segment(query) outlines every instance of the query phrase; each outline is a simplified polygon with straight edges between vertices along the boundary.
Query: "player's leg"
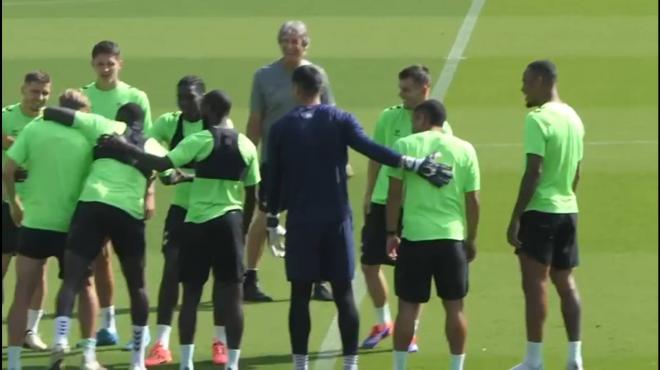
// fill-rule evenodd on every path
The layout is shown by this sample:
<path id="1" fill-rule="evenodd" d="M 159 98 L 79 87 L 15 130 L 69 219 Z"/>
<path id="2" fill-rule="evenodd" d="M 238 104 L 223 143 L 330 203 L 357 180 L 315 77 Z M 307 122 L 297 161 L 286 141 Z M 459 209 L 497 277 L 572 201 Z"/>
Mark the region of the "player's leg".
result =
<path id="1" fill-rule="evenodd" d="M 212 362 L 216 365 L 221 365 L 226 364 L 228 359 L 227 336 L 227 329 L 225 323 L 224 311 L 221 307 L 225 296 L 229 295 L 224 288 L 224 284 L 214 278 L 212 290 L 214 291 L 212 297 L 213 303 L 214 331 L 215 333 L 212 345 Z"/>
<path id="2" fill-rule="evenodd" d="M 91 270 L 89 270 L 89 276 L 86 278 L 78 296 L 78 312 L 80 324 L 81 338 L 80 346 L 82 349 L 81 370 L 104 370 L 97 360 L 96 355 L 96 341 L 95 337 L 96 325 L 96 321 L 99 311 L 98 299 Z"/>
<path id="3" fill-rule="evenodd" d="M 27 312 L 31 297 L 37 287 L 41 274 L 47 259 L 37 258 L 33 258 L 19 254 L 16 259 L 16 282 L 13 300 L 8 313 L 7 324 L 9 341 L 8 346 L 8 365 L 9 369 L 20 369 L 20 354 L 25 336 L 25 329 L 27 321 Z"/>
<path id="4" fill-rule="evenodd" d="M 296 370 L 307 369 L 309 361 L 308 354 L 308 345 L 309 335 L 311 328 L 311 321 L 309 309 L 309 305 L 311 298 L 313 282 L 309 281 L 298 281 L 292 280 L 290 283 L 290 303 L 288 319 L 289 325 L 290 342 L 291 346 L 294 365 Z M 290 258 L 288 252 L 285 258 Z"/>
<path id="5" fill-rule="evenodd" d="M 331 281 L 334 299 L 338 314 L 338 325 L 342 342 L 342 351 L 344 358 L 344 370 L 357 370 L 357 360 L 359 327 L 359 315 L 356 306 L 353 293 L 352 284 L 350 280 L 340 280 L 336 281 Z"/>
<path id="6" fill-rule="evenodd" d="M 47 349 L 47 345 L 43 341 L 39 335 L 39 324 L 43 314 L 43 306 L 47 289 L 47 268 L 44 266 L 43 272 L 31 299 L 28 311 L 24 345 L 29 348 L 36 350 L 43 351 Z"/>
<path id="7" fill-rule="evenodd" d="M 156 340 L 145 361 L 146 365 L 150 367 L 164 364 L 172 362 L 172 355 L 170 349 L 170 338 L 172 327 L 173 314 L 179 299 L 179 279 L 178 275 L 179 265 L 179 252 L 182 240 L 183 226 L 185 218 L 186 210 L 173 204 L 168 211 L 163 234 L 163 246 L 162 250 L 164 259 L 164 265 L 158 294 L 157 327 Z"/>
<path id="8" fill-rule="evenodd" d="M 410 345 L 415 332 L 415 321 L 419 316 L 421 303 L 427 303 L 430 297 L 431 282 L 433 274 L 433 268 L 431 250 L 424 245 L 417 245 L 424 242 L 413 242 L 403 239 L 400 245 L 394 271 L 394 277 L 395 293 L 399 299 L 397 316 L 394 327 L 394 370 L 400 370 L 405 369 Z"/>
<path id="9" fill-rule="evenodd" d="M 11 217 L 8 204 L 3 201 L 2 204 L 2 272 L 3 284 L 2 303 L 4 303 L 4 278 L 12 258 L 16 254 L 18 243 L 17 237 L 19 232 Z"/>
<path id="10" fill-rule="evenodd" d="M 432 257 L 434 264 L 433 271 L 437 294 L 442 300 L 445 312 L 445 334 L 450 348 L 450 370 L 463 370 L 465 358 L 465 345 L 467 334 L 467 321 L 463 309 L 464 305 L 463 301 L 468 291 L 468 263 L 463 243 L 455 240 L 436 240 L 428 242 L 427 248 L 431 248 L 434 252 Z"/>
<path id="11" fill-rule="evenodd" d="M 112 246 L 110 242 L 106 242 L 101 254 L 96 258 L 94 270 L 95 283 L 101 309 L 101 322 L 99 330 L 97 333 L 98 346 L 116 345 L 119 341 L 119 336 L 116 327 L 116 319 L 114 303 L 114 275 L 112 269 Z"/>
<path id="12" fill-rule="evenodd" d="M 543 367 L 542 354 L 543 328 L 547 313 L 547 294 L 550 266 L 552 259 L 553 245 L 552 241 L 556 226 L 556 221 L 553 215 L 533 211 L 529 211 L 522 214 L 519 238 L 523 246 L 517 251 L 521 273 L 522 286 L 525 302 L 525 314 L 527 345 L 525 360 L 513 369 L 538 369 Z"/>
<path id="13" fill-rule="evenodd" d="M 103 205 L 106 222 L 109 226 L 112 245 L 119 258 L 123 275 L 125 279 L 129 296 L 132 327 L 132 340 L 133 344 L 131 365 L 131 369 L 145 369 L 145 356 L 148 332 L 147 321 L 148 323 L 149 306 L 145 283 L 145 251 L 146 247 L 145 234 L 145 220 L 138 220 L 119 208 Z"/>
<path id="14" fill-rule="evenodd" d="M 575 279 L 572 272 L 578 265 L 577 223 L 577 214 L 561 215 L 562 219 L 555 238 L 555 245 L 550 276 L 560 298 L 562 315 L 568 339 L 568 352 L 567 369 L 574 370 L 581 370 L 583 361 L 581 351 L 581 306 L 580 297 Z"/>
<path id="15" fill-rule="evenodd" d="M 269 302 L 273 299 L 264 293 L 259 285 L 258 272 L 258 267 L 263 254 L 267 237 L 266 224 L 266 197 L 268 186 L 267 182 L 268 178 L 267 165 L 263 163 L 260 169 L 262 180 L 258 187 L 258 206 L 248 230 L 246 241 L 247 257 L 247 269 L 244 282 L 244 300 L 252 302 Z"/>

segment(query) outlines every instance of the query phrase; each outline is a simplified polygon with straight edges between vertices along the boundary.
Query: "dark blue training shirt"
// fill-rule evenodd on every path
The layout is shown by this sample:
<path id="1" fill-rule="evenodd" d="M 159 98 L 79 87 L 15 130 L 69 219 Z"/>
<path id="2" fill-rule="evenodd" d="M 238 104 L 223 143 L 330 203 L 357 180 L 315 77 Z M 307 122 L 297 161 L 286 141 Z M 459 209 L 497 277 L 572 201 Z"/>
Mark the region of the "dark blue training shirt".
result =
<path id="1" fill-rule="evenodd" d="M 333 106 L 323 104 L 312 106 L 298 106 L 271 126 L 269 137 L 268 167 L 269 185 L 267 196 L 268 211 L 273 214 L 283 210 L 288 210 L 287 223 L 312 222 L 339 222 L 351 216 L 351 210 L 348 197 L 346 167 L 349 147 L 384 165 L 395 167 L 400 163 L 401 155 L 370 140 L 354 116 Z"/>

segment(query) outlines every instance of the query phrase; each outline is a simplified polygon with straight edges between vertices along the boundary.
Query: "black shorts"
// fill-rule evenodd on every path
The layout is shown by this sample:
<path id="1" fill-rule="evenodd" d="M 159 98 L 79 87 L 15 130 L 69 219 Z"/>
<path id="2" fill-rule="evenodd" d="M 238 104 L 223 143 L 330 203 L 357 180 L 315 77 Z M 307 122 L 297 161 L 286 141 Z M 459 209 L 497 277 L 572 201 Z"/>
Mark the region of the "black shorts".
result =
<path id="1" fill-rule="evenodd" d="M 128 257 L 135 258 L 144 258 L 145 252 L 145 222 L 135 218 L 126 212 L 116 207 L 101 202 L 87 202 L 79 201 L 71 223 L 67 249 L 78 255 L 91 260 L 95 259 L 109 239 L 112 243 L 113 249 L 121 260 Z"/>
<path id="2" fill-rule="evenodd" d="M 176 205 L 171 205 L 168 211 L 164 226 L 162 248 L 163 253 L 170 249 L 179 250 L 180 247 L 185 240 L 183 235 L 184 233 L 184 223 L 187 211 L 186 209 Z"/>
<path id="3" fill-rule="evenodd" d="M 566 270 L 578 266 L 579 262 L 577 235 L 577 213 L 563 214 L 555 214 L 536 211 L 525 211 L 520 219 L 519 239 L 521 242 L 521 246 L 516 253 L 524 253 L 544 265 L 560 270 Z"/>
<path id="4" fill-rule="evenodd" d="M 257 194 L 259 211 L 260 209 L 263 213 L 267 211 L 267 204 L 268 182 L 268 174 L 267 170 L 268 168 L 266 163 L 262 163 L 260 167 L 260 172 L 261 180 L 258 185 L 258 192 Z"/>
<path id="5" fill-rule="evenodd" d="M 310 282 L 325 281 L 349 281 L 353 279 L 355 264 L 353 237 L 352 220 L 349 218 L 340 222 L 318 223 L 309 222 L 297 223 L 287 222 L 286 249 L 285 262 L 287 278 L 290 281 Z"/>
<path id="6" fill-rule="evenodd" d="M 395 265 L 395 261 L 387 255 L 386 245 L 387 239 L 386 216 L 386 206 L 371 202 L 370 209 L 365 219 L 361 234 L 361 263 L 364 265 Z M 401 225 L 402 215 L 399 219 L 398 233 L 400 236 L 402 228 Z"/>
<path id="7" fill-rule="evenodd" d="M 394 268 L 395 289 L 396 295 L 402 300 L 412 303 L 424 303 L 429 301 L 431 288 L 431 280 L 435 281 L 437 295 L 444 300 L 458 300 L 464 298 L 468 291 L 468 264 L 463 242 L 461 241 L 445 239 L 424 241 L 410 241 L 403 239 L 398 251 L 398 257 Z"/>
<path id="8" fill-rule="evenodd" d="M 18 246 L 17 242 L 18 234 L 18 227 L 14 223 L 11 217 L 9 204 L 3 201 L 2 204 L 2 254 L 6 254 L 15 255 L 17 251 Z"/>
<path id="9" fill-rule="evenodd" d="M 215 280 L 230 283 L 242 283 L 245 270 L 243 262 L 244 252 L 243 221 L 243 211 L 235 210 L 216 218 L 200 224 L 186 222 L 184 227 L 187 244 L 179 250 L 179 281 L 185 283 L 204 284 L 208 279 L 209 273 L 212 268 Z"/>
<path id="10" fill-rule="evenodd" d="M 67 242 L 67 233 L 48 230 L 30 228 L 26 227 L 21 227 L 18 232 L 17 245 L 17 251 L 19 255 L 38 260 L 43 260 L 53 256 L 58 260 L 59 268 L 59 273 L 58 275 L 61 279 L 63 271 L 63 257 Z"/>

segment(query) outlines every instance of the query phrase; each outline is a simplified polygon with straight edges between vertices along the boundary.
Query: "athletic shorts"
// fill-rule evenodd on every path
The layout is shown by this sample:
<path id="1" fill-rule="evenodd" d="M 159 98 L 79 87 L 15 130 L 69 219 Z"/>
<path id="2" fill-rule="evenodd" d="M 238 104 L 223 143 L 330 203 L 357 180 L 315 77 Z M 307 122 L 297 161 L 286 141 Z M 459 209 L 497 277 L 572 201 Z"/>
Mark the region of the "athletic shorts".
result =
<path id="1" fill-rule="evenodd" d="M 183 283 L 204 284 L 208 279 L 211 268 L 216 281 L 229 283 L 242 283 L 245 270 L 243 262 L 244 252 L 243 219 L 243 211 L 235 210 L 203 223 L 185 223 L 184 230 L 187 243 L 179 250 L 179 280 Z"/>
<path id="2" fill-rule="evenodd" d="M 171 205 L 168 211 L 164 226 L 162 248 L 163 253 L 171 249 L 179 250 L 180 246 L 185 242 L 184 233 L 184 223 L 187 211 L 187 210 L 182 207 L 175 205 Z"/>
<path id="3" fill-rule="evenodd" d="M 578 266 L 579 262 L 577 235 L 577 213 L 561 214 L 555 214 L 536 211 L 525 211 L 520 219 L 519 239 L 522 245 L 516 252 L 525 254 L 543 264 L 559 270 L 566 270 Z"/>
<path id="4" fill-rule="evenodd" d="M 319 223 L 307 222 L 297 223 L 287 222 L 286 249 L 285 262 L 287 278 L 289 281 L 306 282 L 329 281 L 349 281 L 353 279 L 355 264 L 352 222 L 350 218 L 339 222 Z"/>
<path id="5" fill-rule="evenodd" d="M 90 260 L 96 259 L 109 238 L 115 252 L 121 260 L 128 258 L 144 258 L 145 252 L 145 225 L 144 220 L 137 219 L 119 208 L 100 202 L 87 202 L 79 201 L 72 220 L 67 248 L 76 254 Z"/>
<path id="6" fill-rule="evenodd" d="M 387 239 L 386 216 L 386 209 L 385 205 L 374 203 L 370 203 L 370 210 L 365 219 L 361 234 L 362 247 L 361 248 L 361 263 L 364 265 L 394 265 L 396 262 L 387 255 L 386 245 Z M 398 233 L 401 233 L 401 226 L 402 214 L 399 220 Z"/>
<path id="7" fill-rule="evenodd" d="M 63 274 L 63 257 L 67 242 L 67 233 L 48 230 L 30 228 L 22 226 L 18 231 L 17 246 L 17 251 L 19 255 L 38 260 L 43 260 L 54 256 L 58 260 L 59 272 L 58 276 L 62 278 Z"/>
<path id="8" fill-rule="evenodd" d="M 17 240 L 19 231 L 18 227 L 14 223 L 11 217 L 9 204 L 3 201 L 2 204 L 2 254 L 6 254 L 15 255 L 17 251 L 18 245 L 18 240 Z"/>
<path id="9" fill-rule="evenodd" d="M 429 301 L 432 279 L 435 283 L 437 296 L 444 300 L 458 300 L 464 298 L 468 291 L 468 264 L 463 241 L 445 239 L 422 241 L 410 241 L 403 239 L 399 248 L 394 273 L 396 295 L 402 300 L 412 303 L 424 303 Z"/>

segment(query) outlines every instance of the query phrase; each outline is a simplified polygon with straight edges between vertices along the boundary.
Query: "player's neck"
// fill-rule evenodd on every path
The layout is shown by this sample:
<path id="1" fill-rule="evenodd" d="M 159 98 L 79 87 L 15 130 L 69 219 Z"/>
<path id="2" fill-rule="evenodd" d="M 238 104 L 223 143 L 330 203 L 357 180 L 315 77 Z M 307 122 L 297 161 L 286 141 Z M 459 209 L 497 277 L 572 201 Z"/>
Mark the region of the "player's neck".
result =
<path id="1" fill-rule="evenodd" d="M 559 96 L 558 92 L 556 88 L 553 88 L 545 98 L 544 98 L 539 106 L 541 106 L 547 103 L 560 103 L 562 102 Z"/>
<path id="2" fill-rule="evenodd" d="M 310 106 L 320 105 L 321 103 L 321 101 L 320 96 L 316 96 L 314 97 L 306 98 L 302 98 L 300 102 L 302 104 L 301 105 L 309 107 Z"/>
<path id="3" fill-rule="evenodd" d="M 31 117 L 36 117 L 40 115 L 41 113 L 41 109 L 34 111 L 35 110 L 30 110 L 28 109 L 28 105 L 23 102 L 21 102 L 20 107 L 21 112 L 26 116 Z"/>
<path id="4" fill-rule="evenodd" d="M 107 91 L 115 89 L 119 83 L 118 79 L 109 80 L 97 79 L 95 84 L 96 88 L 103 91 Z"/>
<path id="5" fill-rule="evenodd" d="M 304 59 L 294 60 L 289 60 L 285 58 L 281 58 L 281 63 L 284 68 L 289 71 L 293 71 L 294 70 L 300 66 L 303 65 Z"/>

